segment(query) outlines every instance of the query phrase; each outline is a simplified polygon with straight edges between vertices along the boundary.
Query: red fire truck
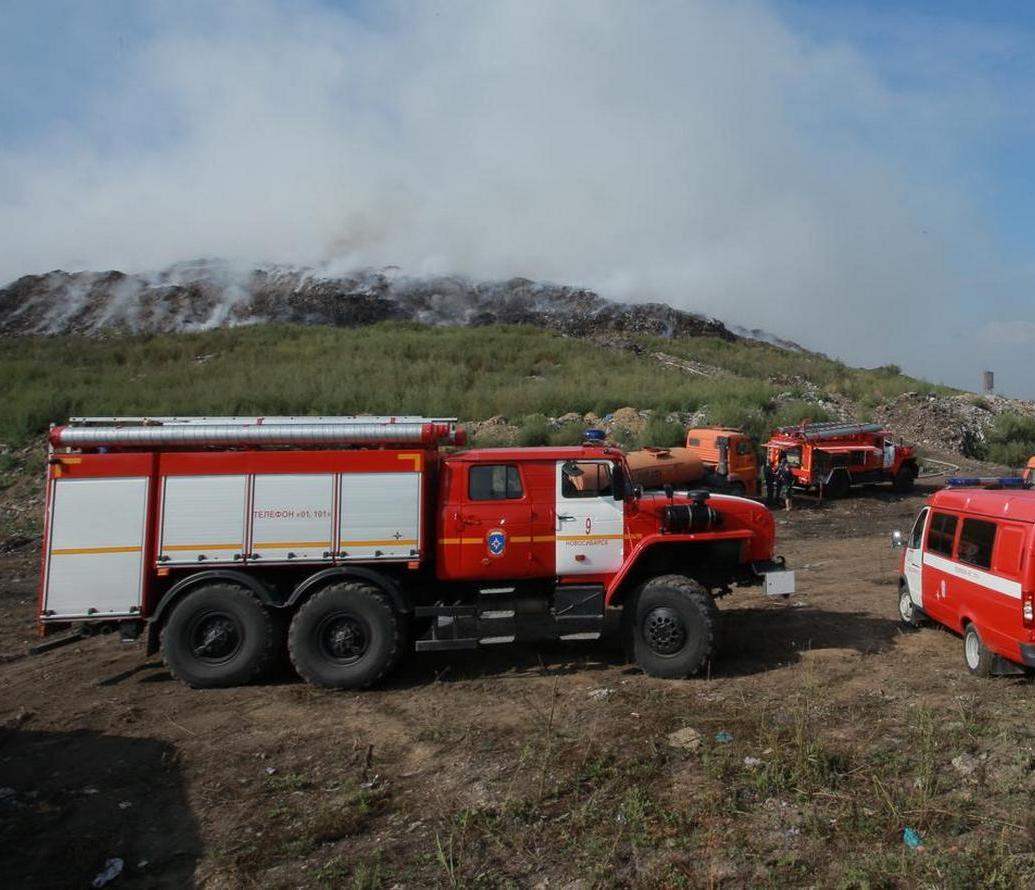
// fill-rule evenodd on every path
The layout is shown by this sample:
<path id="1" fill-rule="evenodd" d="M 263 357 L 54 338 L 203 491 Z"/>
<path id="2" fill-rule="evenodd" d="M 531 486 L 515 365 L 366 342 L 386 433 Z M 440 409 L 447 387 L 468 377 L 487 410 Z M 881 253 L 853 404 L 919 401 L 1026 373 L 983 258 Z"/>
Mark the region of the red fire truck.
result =
<path id="1" fill-rule="evenodd" d="M 786 459 L 795 480 L 795 488 L 818 492 L 821 496 L 836 498 L 845 496 L 853 484 L 890 481 L 896 491 L 906 492 L 911 490 L 919 471 L 914 446 L 895 441 L 894 434 L 879 424 L 805 423 L 800 425 L 778 428 L 765 445 L 769 466 L 777 467 L 782 457 Z"/>
<path id="2" fill-rule="evenodd" d="M 927 617 L 963 635 L 965 663 L 972 673 L 1010 672 L 1010 668 L 1017 664 L 1035 667 L 1035 493 L 1020 478 L 995 480 L 971 479 L 949 479 L 949 487 L 932 495 L 918 516 L 907 539 L 899 531 L 893 534 L 893 545 L 903 548 L 898 595 L 901 622 L 914 627 Z"/>
<path id="3" fill-rule="evenodd" d="M 718 628 L 714 598 L 737 585 L 763 585 L 767 594 L 786 595 L 794 590 L 794 577 L 773 554 L 775 524 L 767 509 L 747 499 L 696 492 L 682 498 L 644 494 L 630 483 L 623 453 L 595 443 L 577 447 L 480 449 L 447 453 L 439 448 L 464 444 L 453 419 L 404 417 L 278 418 L 81 418 L 51 430 L 39 619 L 42 632 L 77 622 L 114 625 L 130 640 L 147 629 L 149 653 L 160 649 L 172 674 L 194 687 L 243 684 L 261 673 L 285 644 L 298 674 L 316 686 L 360 688 L 381 680 L 407 648 L 437 651 L 551 636 L 567 639 L 598 637 L 611 610 L 619 608 L 636 660 L 648 674 L 682 678 L 698 671 L 714 652 Z"/>

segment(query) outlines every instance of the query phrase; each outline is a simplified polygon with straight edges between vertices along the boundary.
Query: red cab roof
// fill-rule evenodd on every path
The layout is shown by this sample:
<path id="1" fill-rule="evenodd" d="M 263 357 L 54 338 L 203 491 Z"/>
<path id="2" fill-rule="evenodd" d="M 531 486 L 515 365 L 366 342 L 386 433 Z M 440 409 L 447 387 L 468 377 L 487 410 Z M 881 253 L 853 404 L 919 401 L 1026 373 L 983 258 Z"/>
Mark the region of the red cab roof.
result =
<path id="1" fill-rule="evenodd" d="M 1006 489 L 992 490 L 962 487 L 947 489 L 937 492 L 928 499 L 933 508 L 940 508 L 969 513 L 995 518 L 1006 518 L 1027 522 L 1035 522 L 1035 490 L 1014 490 Z"/>

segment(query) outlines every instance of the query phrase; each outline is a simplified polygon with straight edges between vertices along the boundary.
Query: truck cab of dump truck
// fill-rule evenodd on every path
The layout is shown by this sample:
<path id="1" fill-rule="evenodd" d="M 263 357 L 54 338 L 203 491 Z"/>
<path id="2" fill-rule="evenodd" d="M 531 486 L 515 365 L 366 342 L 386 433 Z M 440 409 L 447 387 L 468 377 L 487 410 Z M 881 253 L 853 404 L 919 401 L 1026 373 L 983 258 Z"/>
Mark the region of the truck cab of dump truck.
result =
<path id="1" fill-rule="evenodd" d="M 750 436 L 738 429 L 725 427 L 689 428 L 686 437 L 686 447 L 709 467 L 716 475 L 730 484 L 735 493 L 753 495 L 758 492 L 758 470 L 757 449 Z"/>

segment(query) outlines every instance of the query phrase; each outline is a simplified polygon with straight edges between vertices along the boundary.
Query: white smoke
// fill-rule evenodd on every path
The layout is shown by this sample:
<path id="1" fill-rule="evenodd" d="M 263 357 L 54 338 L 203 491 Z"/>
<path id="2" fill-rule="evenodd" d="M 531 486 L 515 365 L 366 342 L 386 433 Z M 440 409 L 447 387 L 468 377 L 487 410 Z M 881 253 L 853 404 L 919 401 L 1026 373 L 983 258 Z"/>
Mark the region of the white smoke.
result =
<path id="1" fill-rule="evenodd" d="M 146 270 L 205 255 L 238 262 L 312 264 L 330 270 L 396 264 L 407 274 L 454 273 L 489 279 L 521 276 L 586 286 L 625 300 L 660 300 L 788 338 L 862 364 L 891 362 L 959 384 L 976 383 L 979 368 L 991 361 L 968 336 L 976 320 L 960 308 L 969 281 L 989 276 L 1000 261 L 981 236 L 961 158 L 998 119 L 1003 104 L 978 81 L 959 91 L 948 73 L 942 90 L 895 88 L 874 61 L 847 43 L 806 39 L 782 21 L 768 3 L 709 0 L 633 3 L 622 0 L 509 0 L 361 5 L 352 15 L 311 3 L 255 0 L 228 4 L 167 4 L 155 7 L 152 36 L 128 48 L 117 88 L 90 97 L 91 123 L 20 149 L 0 152 L 0 279 L 56 268 Z"/>

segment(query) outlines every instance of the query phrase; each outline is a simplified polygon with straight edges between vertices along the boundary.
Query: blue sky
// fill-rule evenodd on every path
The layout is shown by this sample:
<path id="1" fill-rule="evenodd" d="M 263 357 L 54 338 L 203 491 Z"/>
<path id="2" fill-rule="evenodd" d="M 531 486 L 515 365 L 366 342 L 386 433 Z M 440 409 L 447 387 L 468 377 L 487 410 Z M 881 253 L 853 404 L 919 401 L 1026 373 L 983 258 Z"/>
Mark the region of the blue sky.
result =
<path id="1" fill-rule="evenodd" d="M 223 2 L 6 0 L 0 40 L 0 227 L 9 234 L 0 250 L 0 279 L 57 267 L 143 269 L 209 254 L 247 262 L 297 262 L 329 267 L 394 263 L 415 274 L 446 271 L 492 278 L 517 274 L 590 285 L 617 299 L 658 299 L 791 338 L 860 365 L 894 362 L 931 378 L 973 388 L 983 367 L 994 367 L 1007 393 L 1035 397 L 1035 244 L 1035 4 L 1008 2 L 806 2 L 802 0 L 497 2 Z"/>

